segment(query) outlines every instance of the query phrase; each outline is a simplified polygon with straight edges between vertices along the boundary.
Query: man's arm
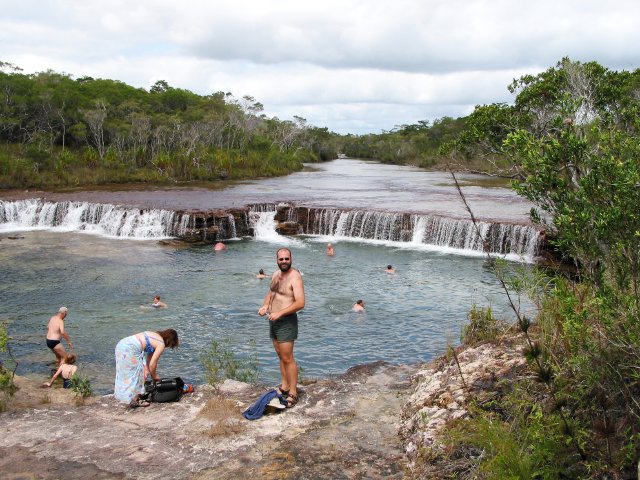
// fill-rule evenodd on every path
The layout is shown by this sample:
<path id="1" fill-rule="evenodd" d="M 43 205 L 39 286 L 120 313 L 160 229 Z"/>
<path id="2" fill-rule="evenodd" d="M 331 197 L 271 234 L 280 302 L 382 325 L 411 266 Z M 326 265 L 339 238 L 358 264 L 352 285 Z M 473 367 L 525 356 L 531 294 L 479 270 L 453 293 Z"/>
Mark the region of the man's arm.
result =
<path id="1" fill-rule="evenodd" d="M 66 340 L 70 348 L 73 349 L 73 344 L 71 341 L 69 336 L 66 332 L 64 328 L 64 322 L 62 321 L 61 320 L 59 328 L 61 336 Z"/>
<path id="2" fill-rule="evenodd" d="M 270 304 L 271 296 L 273 293 L 270 289 L 265 296 L 263 300 L 263 305 L 259 308 L 258 313 L 260 316 L 264 316 L 266 314 Z"/>

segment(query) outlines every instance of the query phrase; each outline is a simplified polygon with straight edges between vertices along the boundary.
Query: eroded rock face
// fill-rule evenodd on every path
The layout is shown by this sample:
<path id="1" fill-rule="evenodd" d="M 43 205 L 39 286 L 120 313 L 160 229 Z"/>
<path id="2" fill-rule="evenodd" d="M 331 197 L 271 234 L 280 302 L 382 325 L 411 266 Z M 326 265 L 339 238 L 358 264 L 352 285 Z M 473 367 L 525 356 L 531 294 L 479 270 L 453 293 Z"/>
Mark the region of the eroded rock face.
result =
<path id="1" fill-rule="evenodd" d="M 307 478 L 403 478 L 404 466 L 403 447 L 397 434 L 401 407 L 411 391 L 409 379 L 417 367 L 395 366 L 377 363 L 352 369 L 336 379 L 317 381 L 300 388 L 300 402 L 293 408 L 252 421 L 245 420 L 240 413 L 265 392 L 265 388 L 226 380 L 219 397 L 208 387 L 196 388 L 196 392 L 183 397 L 180 402 L 130 409 L 116 402 L 112 396 L 98 397 L 88 406 L 48 403 L 0 414 L 0 465 L 5 476 L 26 475 L 18 478 L 119 478 Z"/>
<path id="2" fill-rule="evenodd" d="M 401 423 L 399 431 L 410 466 L 413 467 L 421 449 L 438 448 L 438 438 L 450 422 L 467 416 L 466 405 L 470 397 L 490 388 L 499 379 L 512 378 L 527 366 L 523 352 L 525 339 L 521 336 L 513 336 L 498 344 L 486 344 L 471 348 L 461 349 L 457 354 L 458 363 L 453 359 L 440 358 L 421 369 L 412 377 L 416 388 L 403 407 Z"/>
<path id="3" fill-rule="evenodd" d="M 43 404 L 43 389 L 23 383 L 17 395 L 21 408 L 0 414 L 0 470 L 6 478 L 77 479 L 96 478 L 201 479 L 253 478 L 257 479 L 332 478 L 404 478 L 411 475 L 420 449 L 439 448 L 438 438 L 451 421 L 466 416 L 469 397 L 490 389 L 500 379 L 514 377 L 526 370 L 523 337 L 515 336 L 498 345 L 488 344 L 459 350 L 456 361 L 444 357 L 423 366 L 390 366 L 382 362 L 353 368 L 335 379 L 312 382 L 300 388 L 300 402 L 292 409 L 266 415 L 257 421 L 247 421 L 240 414 L 268 389 L 227 380 L 218 395 L 209 387 L 200 387 L 179 402 L 131 409 L 118 403 L 110 396 L 92 398 L 85 406 L 76 406 L 71 392 L 53 389 Z"/>

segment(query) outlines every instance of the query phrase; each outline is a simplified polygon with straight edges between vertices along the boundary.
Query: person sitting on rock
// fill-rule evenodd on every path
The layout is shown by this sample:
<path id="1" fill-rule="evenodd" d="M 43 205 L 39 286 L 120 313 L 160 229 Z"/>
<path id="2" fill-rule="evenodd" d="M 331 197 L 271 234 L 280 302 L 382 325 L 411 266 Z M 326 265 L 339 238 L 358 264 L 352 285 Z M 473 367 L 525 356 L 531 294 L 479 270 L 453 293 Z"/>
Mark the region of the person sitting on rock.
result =
<path id="1" fill-rule="evenodd" d="M 63 380 L 63 388 L 70 388 L 71 384 L 71 378 L 76 372 L 78 368 L 75 364 L 77 357 L 75 353 L 69 353 L 63 360 L 61 364 L 58 369 L 52 377 L 50 381 L 43 384 L 43 387 L 51 387 L 55 379 L 60 375 Z"/>

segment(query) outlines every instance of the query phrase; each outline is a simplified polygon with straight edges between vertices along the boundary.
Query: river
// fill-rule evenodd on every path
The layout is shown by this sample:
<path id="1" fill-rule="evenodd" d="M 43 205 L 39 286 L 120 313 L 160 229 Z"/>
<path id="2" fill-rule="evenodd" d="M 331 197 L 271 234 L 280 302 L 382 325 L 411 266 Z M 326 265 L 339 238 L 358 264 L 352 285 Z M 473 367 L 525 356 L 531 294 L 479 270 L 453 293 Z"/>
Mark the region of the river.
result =
<path id="1" fill-rule="evenodd" d="M 86 232 L 32 228 L 2 233 L 0 240 L 0 320 L 7 321 L 19 374 L 45 379 L 50 373 L 53 355 L 44 344 L 47 319 L 63 304 L 71 310 L 66 325 L 77 350 L 80 365 L 98 393 L 111 393 L 114 374 L 113 348 L 120 338 L 145 329 L 176 328 L 181 336 L 181 347 L 161 358 L 159 373 L 164 376 L 178 375 L 197 384 L 205 379 L 200 357 L 212 341 L 227 340 L 240 358 L 252 352 L 252 341 L 260 363 L 260 382 L 276 383 L 278 367 L 268 336 L 268 322 L 256 314 L 267 290 L 269 281 L 254 278 L 260 267 L 269 273 L 275 268 L 275 250 L 283 244 L 292 248 L 294 265 L 303 273 L 308 304 L 300 316 L 300 337 L 295 347 L 303 378 L 325 378 L 362 363 L 380 360 L 401 364 L 427 361 L 457 343 L 471 305 L 491 306 L 496 316 L 513 318 L 493 273 L 482 257 L 406 243 L 316 236 L 283 237 L 268 229 L 255 237 L 230 240 L 228 250 L 214 253 L 210 246 L 165 246 L 154 240 L 111 238 Z M 74 196 L 112 203 L 125 203 L 167 208 L 222 208 L 231 205 L 287 200 L 317 206 L 371 208 L 418 212 L 439 210 L 441 214 L 464 215 L 460 201 L 447 175 L 353 160 L 338 160 L 283 178 L 240 182 L 213 191 L 201 187 L 153 190 L 102 189 L 89 192 L 56 192 L 60 200 Z M 487 218 L 524 219 L 529 206 L 505 188 L 481 186 L 475 177 L 462 177 L 470 204 Z M 155 310 L 148 305 L 157 292 L 170 307 Z M 351 306 L 359 298 L 367 304 L 365 313 L 350 312 Z M 328 258 L 323 251 L 328 241 L 333 241 L 337 255 Z M 396 274 L 385 273 L 387 263 L 396 267 Z"/>

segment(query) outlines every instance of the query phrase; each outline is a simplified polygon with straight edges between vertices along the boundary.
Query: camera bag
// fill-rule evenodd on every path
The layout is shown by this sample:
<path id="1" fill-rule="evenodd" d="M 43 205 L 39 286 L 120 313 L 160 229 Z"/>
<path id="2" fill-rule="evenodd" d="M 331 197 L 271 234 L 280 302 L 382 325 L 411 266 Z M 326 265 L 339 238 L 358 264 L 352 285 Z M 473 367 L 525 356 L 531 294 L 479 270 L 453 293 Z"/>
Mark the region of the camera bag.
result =
<path id="1" fill-rule="evenodd" d="M 179 377 L 175 377 L 171 378 L 163 378 L 157 381 L 149 380 L 145 381 L 145 390 L 148 399 L 152 402 L 163 403 L 167 402 L 178 401 L 184 389 L 184 381 Z"/>

